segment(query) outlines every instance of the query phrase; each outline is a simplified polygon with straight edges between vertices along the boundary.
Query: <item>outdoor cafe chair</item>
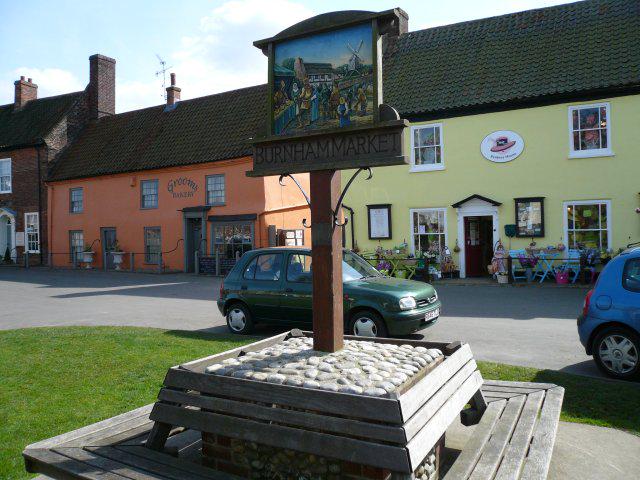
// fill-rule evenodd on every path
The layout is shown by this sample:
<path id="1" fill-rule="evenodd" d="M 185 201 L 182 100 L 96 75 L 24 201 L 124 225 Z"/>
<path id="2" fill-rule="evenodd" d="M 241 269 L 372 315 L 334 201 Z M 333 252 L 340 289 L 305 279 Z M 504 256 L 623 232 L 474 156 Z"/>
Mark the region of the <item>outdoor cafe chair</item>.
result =
<path id="1" fill-rule="evenodd" d="M 525 257 L 527 256 L 526 252 L 523 248 L 522 250 L 509 250 L 509 255 L 512 259 L 511 264 L 511 274 L 514 281 L 519 280 L 527 280 L 525 268 L 520 265 L 519 260 L 520 257 Z"/>

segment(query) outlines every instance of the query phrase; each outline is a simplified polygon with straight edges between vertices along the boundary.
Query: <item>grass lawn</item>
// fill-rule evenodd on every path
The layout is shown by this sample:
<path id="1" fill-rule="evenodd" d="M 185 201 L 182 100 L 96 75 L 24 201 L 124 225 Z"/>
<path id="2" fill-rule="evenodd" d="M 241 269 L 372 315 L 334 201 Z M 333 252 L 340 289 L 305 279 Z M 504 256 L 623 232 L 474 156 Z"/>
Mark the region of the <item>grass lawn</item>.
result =
<path id="1" fill-rule="evenodd" d="M 127 411 L 154 401 L 168 366 L 235 347 L 252 339 L 153 329 L 121 327 L 70 327 L 0 331 L 0 479 L 27 479 L 20 453 L 26 445 Z M 555 383 L 566 388 L 562 416 L 564 420 L 624 429 L 640 435 L 640 418 L 637 414 L 637 407 L 640 403 L 640 389 L 638 385 L 617 383 L 550 371 L 479 362 L 484 378 Z"/>

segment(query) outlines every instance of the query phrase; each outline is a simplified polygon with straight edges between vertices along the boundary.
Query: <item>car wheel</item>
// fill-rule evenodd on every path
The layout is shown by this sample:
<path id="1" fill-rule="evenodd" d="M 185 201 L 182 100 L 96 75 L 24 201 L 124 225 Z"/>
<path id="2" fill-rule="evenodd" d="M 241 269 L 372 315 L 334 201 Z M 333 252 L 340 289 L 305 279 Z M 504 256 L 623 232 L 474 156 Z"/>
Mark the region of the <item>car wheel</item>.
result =
<path id="1" fill-rule="evenodd" d="M 248 334 L 253 331 L 254 325 L 251 315 L 247 307 L 240 303 L 234 303 L 228 308 L 226 316 L 227 327 L 232 333 L 239 334 Z"/>
<path id="2" fill-rule="evenodd" d="M 619 327 L 611 327 L 605 329 L 598 334 L 594 340 L 592 349 L 595 362 L 602 372 L 608 375 L 620 379 L 631 379 L 640 376 L 640 339 L 637 334 L 629 330 Z"/>
<path id="3" fill-rule="evenodd" d="M 356 336 L 367 337 L 387 337 L 388 335 L 386 326 L 383 320 L 377 313 L 370 311 L 361 311 L 354 315 L 350 322 L 349 333 Z"/>

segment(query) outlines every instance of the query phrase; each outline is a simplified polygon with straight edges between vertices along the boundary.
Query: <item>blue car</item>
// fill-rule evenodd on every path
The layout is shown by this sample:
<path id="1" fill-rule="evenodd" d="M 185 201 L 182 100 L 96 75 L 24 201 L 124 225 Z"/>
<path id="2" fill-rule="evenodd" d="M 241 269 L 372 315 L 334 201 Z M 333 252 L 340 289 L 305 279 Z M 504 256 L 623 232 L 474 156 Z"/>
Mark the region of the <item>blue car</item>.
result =
<path id="1" fill-rule="evenodd" d="M 578 329 L 580 340 L 588 355 L 592 355 L 599 369 L 608 376 L 627 380 L 640 378 L 640 247 L 628 249 L 610 261 L 603 269 L 594 288 L 587 293 L 582 312 L 578 319 Z"/>

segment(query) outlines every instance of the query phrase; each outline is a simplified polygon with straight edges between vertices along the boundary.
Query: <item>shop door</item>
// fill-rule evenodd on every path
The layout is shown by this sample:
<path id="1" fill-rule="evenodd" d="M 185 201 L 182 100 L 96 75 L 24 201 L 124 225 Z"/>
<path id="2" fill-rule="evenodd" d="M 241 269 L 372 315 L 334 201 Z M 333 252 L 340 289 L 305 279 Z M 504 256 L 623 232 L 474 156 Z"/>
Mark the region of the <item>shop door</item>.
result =
<path id="1" fill-rule="evenodd" d="M 102 234 L 102 240 L 104 260 L 107 269 L 113 269 L 114 267 L 113 256 L 111 252 L 115 251 L 115 246 L 117 242 L 116 229 L 111 227 L 107 228 L 101 228 Z"/>
<path id="2" fill-rule="evenodd" d="M 488 275 L 487 266 L 491 260 L 491 255 L 493 236 L 493 218 L 490 216 L 483 216 L 479 217 L 464 217 L 465 241 L 465 264 L 466 276 L 473 277 Z"/>
<path id="3" fill-rule="evenodd" d="M 195 272 L 195 253 L 198 252 L 200 256 L 204 254 L 204 244 L 202 236 L 202 218 L 190 218 L 186 220 L 186 237 L 185 241 L 186 249 L 186 272 Z"/>

